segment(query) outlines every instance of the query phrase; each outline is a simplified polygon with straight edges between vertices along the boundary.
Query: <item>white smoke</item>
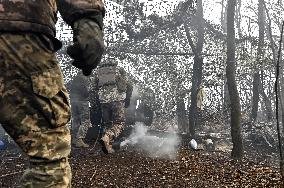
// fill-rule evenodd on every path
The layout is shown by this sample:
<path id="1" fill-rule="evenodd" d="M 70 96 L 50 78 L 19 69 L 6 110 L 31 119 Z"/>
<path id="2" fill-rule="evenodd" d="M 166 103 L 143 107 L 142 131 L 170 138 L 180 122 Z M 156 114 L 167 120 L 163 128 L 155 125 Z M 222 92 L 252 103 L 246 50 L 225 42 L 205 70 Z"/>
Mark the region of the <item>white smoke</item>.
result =
<path id="1" fill-rule="evenodd" d="M 164 134 L 160 137 L 153 135 L 148 132 L 148 127 L 144 126 L 144 124 L 139 122 L 135 124 L 132 134 L 125 141 L 121 142 L 121 147 L 133 146 L 137 148 L 141 149 L 145 152 L 151 157 L 153 157 L 175 159 L 180 141 L 180 139 L 176 133 L 174 132 L 169 132 Z"/>

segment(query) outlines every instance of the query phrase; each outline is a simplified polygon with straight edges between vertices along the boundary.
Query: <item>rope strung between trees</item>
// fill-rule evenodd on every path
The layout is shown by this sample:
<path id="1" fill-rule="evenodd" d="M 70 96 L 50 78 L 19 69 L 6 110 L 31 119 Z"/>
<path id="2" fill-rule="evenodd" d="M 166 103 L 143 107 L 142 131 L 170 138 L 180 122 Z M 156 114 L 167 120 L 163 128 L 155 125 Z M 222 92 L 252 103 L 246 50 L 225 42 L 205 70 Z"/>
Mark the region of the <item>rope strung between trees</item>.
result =
<path id="1" fill-rule="evenodd" d="M 282 25 L 281 34 L 279 44 L 278 58 L 276 66 L 276 79 L 275 84 L 276 102 L 276 117 L 277 127 L 278 139 L 280 155 L 280 171 L 282 176 L 283 182 L 284 180 L 284 162 L 282 149 L 281 138 L 280 130 L 279 119 L 279 114 L 278 110 L 279 106 L 278 101 L 279 94 L 278 89 L 279 80 L 280 66 L 280 59 L 282 46 L 283 34 L 284 25 L 284 21 L 283 20 Z M 283 121 L 282 124 L 284 123 Z"/>

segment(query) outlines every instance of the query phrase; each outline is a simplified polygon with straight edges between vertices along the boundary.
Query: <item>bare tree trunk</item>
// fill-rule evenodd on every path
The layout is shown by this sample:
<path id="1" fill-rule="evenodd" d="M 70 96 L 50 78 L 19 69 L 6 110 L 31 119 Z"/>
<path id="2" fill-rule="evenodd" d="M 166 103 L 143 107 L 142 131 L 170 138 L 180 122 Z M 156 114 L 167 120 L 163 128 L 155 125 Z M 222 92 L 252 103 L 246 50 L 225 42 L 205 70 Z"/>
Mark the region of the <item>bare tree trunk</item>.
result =
<path id="1" fill-rule="evenodd" d="M 258 71 L 258 70 L 256 70 L 257 72 L 254 73 L 253 78 L 253 87 L 252 92 L 253 90 L 252 102 L 252 106 L 251 115 L 250 117 L 251 121 L 255 121 L 257 117 L 259 101 L 259 91 L 260 79 L 260 75 Z"/>
<path id="2" fill-rule="evenodd" d="M 228 31 L 227 36 L 227 61 L 226 74 L 228 82 L 228 88 L 230 97 L 231 105 L 231 133 L 233 145 L 233 148 L 231 154 L 232 158 L 237 159 L 241 159 L 243 156 L 243 145 L 241 132 L 240 119 L 241 116 L 240 101 L 239 95 L 235 78 L 235 68 L 236 70 L 235 63 L 236 63 L 235 54 L 236 47 L 235 40 L 235 27 L 234 20 L 235 14 L 236 0 L 228 0 L 227 19 L 227 27 Z"/>
<path id="3" fill-rule="evenodd" d="M 267 35 L 270 37 L 268 37 L 270 41 L 270 45 L 269 45 L 273 53 L 273 64 L 276 65 L 277 59 L 277 53 L 275 47 L 276 49 L 276 45 L 272 35 L 272 29 L 271 24 L 272 26 L 272 21 L 267 8 L 265 3 L 264 1 L 264 6 L 266 13 L 266 15 L 268 19 L 267 30 L 266 28 Z"/>
<path id="4" fill-rule="evenodd" d="M 260 86 L 260 75 L 258 65 L 259 63 L 260 65 L 262 60 L 263 62 L 263 54 L 264 36 L 265 29 L 264 26 L 265 19 L 264 10 L 264 4 L 263 0 L 259 0 L 258 3 L 258 17 L 259 35 L 258 47 L 257 58 L 257 64 L 255 70 L 253 81 L 253 92 L 252 105 L 251 120 L 254 121 L 257 119 L 258 107 L 259 102 Z"/>
<path id="5" fill-rule="evenodd" d="M 284 20 L 281 25 L 281 32 L 279 44 L 279 48 L 277 60 L 276 67 L 276 74 L 275 87 L 275 91 L 276 97 L 275 95 L 276 102 L 275 100 L 276 110 L 276 123 L 277 127 L 278 141 L 280 157 L 280 172 L 282 176 L 282 180 L 284 183 L 284 162 L 283 147 L 281 137 L 280 125 L 279 118 L 279 103 L 278 98 L 279 100 L 279 95 L 281 95 L 279 86 L 280 66 L 282 48 L 283 36 L 284 24 Z M 282 113 L 283 115 L 283 108 L 281 108 Z M 283 116 L 282 117 L 283 119 Z M 283 125 L 283 122 L 282 123 Z"/>
<path id="6" fill-rule="evenodd" d="M 197 8 L 196 12 L 197 16 L 196 17 L 198 25 L 197 28 L 197 33 L 198 33 L 196 46 L 194 43 L 191 37 L 187 27 L 186 28 L 186 33 L 188 41 L 190 45 L 195 56 L 194 57 L 193 73 L 192 78 L 191 99 L 191 104 L 189 110 L 189 129 L 191 136 L 195 137 L 195 130 L 198 125 L 197 124 L 197 117 L 198 119 L 197 110 L 197 96 L 202 80 L 203 59 L 201 55 L 203 47 L 204 41 L 204 28 L 203 9 L 202 0 L 197 0 Z"/>
<path id="7" fill-rule="evenodd" d="M 280 107 L 281 118 L 282 124 L 282 133 L 284 136 L 284 112 L 283 97 L 283 92 L 281 92 L 283 89 L 283 74 L 283 73 L 279 75 L 281 75 L 281 79 L 279 79 L 279 86 L 278 91 L 279 95 L 278 95 Z"/>
<path id="8" fill-rule="evenodd" d="M 227 33 L 227 19 L 226 21 L 227 13 L 227 3 L 225 6 L 224 2 L 225 4 L 225 0 L 222 0 L 221 3 L 222 7 L 221 18 L 221 25 L 224 32 L 225 33 Z"/>
<path id="9" fill-rule="evenodd" d="M 178 96 L 177 101 L 177 107 L 176 111 L 177 115 L 178 127 L 181 132 L 185 132 L 186 130 L 187 121 L 186 114 L 184 99 L 184 96 Z"/>
<path id="10" fill-rule="evenodd" d="M 224 80 L 223 93 L 223 104 L 222 108 L 223 114 L 224 114 L 226 118 L 228 114 L 228 108 L 230 103 L 229 96 L 227 81 L 226 76 Z M 222 29 L 224 33 L 227 33 L 227 7 L 228 3 L 225 4 L 225 0 L 222 0 L 221 3 L 222 8 L 221 15 L 221 23 Z M 224 40 L 223 48 L 224 52 L 226 49 L 226 44 Z"/>
<path id="11" fill-rule="evenodd" d="M 238 30 L 238 37 L 241 38 L 242 36 L 241 21 L 241 7 L 242 3 L 241 5 L 241 0 L 237 0 L 237 4 L 236 9 L 237 9 L 236 12 L 236 26 Z"/>
<path id="12" fill-rule="evenodd" d="M 191 104 L 189 110 L 189 119 L 190 133 L 193 137 L 195 134 L 195 130 L 198 126 L 198 122 L 197 117 L 198 119 L 197 108 L 197 95 L 199 91 L 202 79 L 202 72 L 203 58 L 195 57 L 194 58 L 193 73 L 192 80 L 191 99 Z"/>
<path id="13" fill-rule="evenodd" d="M 264 6 L 266 14 L 268 20 L 268 24 L 265 26 L 267 27 L 266 29 L 267 35 L 269 39 L 270 43 L 270 45 L 269 45 L 272 51 L 273 55 L 273 65 L 276 65 L 277 59 L 276 45 L 272 35 L 272 29 L 271 24 L 272 26 L 272 21 L 267 8 L 265 3 L 264 1 Z M 280 94 L 279 98 L 281 106 L 281 108 L 283 108 L 282 97 Z M 273 90 L 271 86 L 268 90 L 270 95 L 272 92 L 271 91 Z M 270 105 L 272 106 L 271 104 L 271 97 L 272 99 L 271 95 L 268 98 L 269 102 L 270 100 Z M 284 122 L 284 116 L 282 116 L 282 122 Z M 270 79 L 272 79 L 271 77 L 270 75 Z M 284 131 L 284 127 L 283 125 L 283 129 Z M 271 106 L 271 110 L 272 108 Z"/>
<path id="14" fill-rule="evenodd" d="M 265 107 L 265 111 L 267 118 L 268 121 L 272 121 L 273 116 L 272 107 L 271 101 L 268 97 L 265 92 L 264 85 L 263 71 L 261 71 L 261 80 L 262 80 L 260 89 L 260 93 L 263 99 Z"/>
<path id="15" fill-rule="evenodd" d="M 269 37 L 270 43 L 270 47 L 273 53 L 273 62 L 276 67 L 277 63 L 277 58 L 276 45 L 272 35 L 272 29 L 271 24 L 272 26 L 272 21 L 265 3 L 264 4 L 264 5 L 267 17 L 269 22 L 268 23 L 267 28 L 267 32 Z M 284 113 L 283 97 L 282 92 L 280 92 L 281 89 L 282 91 L 284 81 L 283 77 L 283 73 L 282 71 L 280 75 L 281 77 L 280 82 L 279 94 L 278 98 L 279 98 L 281 113 L 282 127 L 282 131 L 284 135 Z M 281 1 L 278 1 L 278 5 L 281 6 L 283 6 Z M 280 60 L 281 58 L 281 53 L 280 55 Z M 282 66 L 283 68 L 283 65 Z"/>
<path id="16" fill-rule="evenodd" d="M 223 112 L 226 118 L 228 116 L 229 112 L 228 110 L 230 106 L 230 98 L 228 88 L 228 83 L 227 78 L 225 78 L 224 85 L 224 95 L 223 108 Z"/>

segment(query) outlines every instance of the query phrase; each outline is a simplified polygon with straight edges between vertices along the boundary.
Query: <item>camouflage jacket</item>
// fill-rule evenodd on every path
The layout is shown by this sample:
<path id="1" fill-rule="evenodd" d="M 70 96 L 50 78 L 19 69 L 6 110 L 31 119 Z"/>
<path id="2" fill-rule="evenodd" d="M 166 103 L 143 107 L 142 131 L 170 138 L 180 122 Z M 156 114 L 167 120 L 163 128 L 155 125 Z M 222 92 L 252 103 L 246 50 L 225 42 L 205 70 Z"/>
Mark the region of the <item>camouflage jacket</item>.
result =
<path id="1" fill-rule="evenodd" d="M 100 103 L 107 103 L 119 101 L 124 101 L 128 96 L 131 97 L 131 93 L 130 95 L 128 94 L 127 96 L 127 91 L 130 90 L 131 90 L 132 93 L 132 84 L 128 78 L 126 72 L 123 68 L 119 67 L 116 68 L 117 73 L 122 75 L 125 78 L 127 86 L 126 87 L 126 91 L 123 92 L 119 91 L 117 84 L 107 85 L 105 85 L 100 87 L 98 83 L 99 83 L 98 75 L 95 72 L 95 75 L 91 78 L 90 85 L 91 83 L 90 89 L 91 87 L 90 92 L 97 93 Z"/>
<path id="2" fill-rule="evenodd" d="M 103 18 L 105 9 L 102 0 L 0 0 L 0 31 L 17 32 L 21 31 L 26 32 L 37 32 L 45 34 L 51 36 L 55 37 L 55 26 L 57 19 L 57 6 L 64 20 L 72 27 L 73 22 L 83 17 L 93 17 L 98 24 L 102 27 L 102 18 Z"/>

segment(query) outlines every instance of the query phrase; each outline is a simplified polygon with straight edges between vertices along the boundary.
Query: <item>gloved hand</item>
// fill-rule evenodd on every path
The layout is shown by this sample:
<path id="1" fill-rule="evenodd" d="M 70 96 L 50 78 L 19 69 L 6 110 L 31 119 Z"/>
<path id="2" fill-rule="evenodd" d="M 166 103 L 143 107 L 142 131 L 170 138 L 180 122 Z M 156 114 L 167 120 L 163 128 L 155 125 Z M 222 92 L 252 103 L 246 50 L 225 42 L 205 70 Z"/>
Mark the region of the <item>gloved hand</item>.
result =
<path id="1" fill-rule="evenodd" d="M 94 68 L 95 69 L 100 62 L 105 48 L 103 40 L 103 34 L 99 25 L 95 22 L 89 19 L 80 19 L 74 23 L 73 28 L 73 44 L 67 48 L 67 53 L 73 60 L 72 65 L 82 70 L 85 76 L 89 76 Z"/>

